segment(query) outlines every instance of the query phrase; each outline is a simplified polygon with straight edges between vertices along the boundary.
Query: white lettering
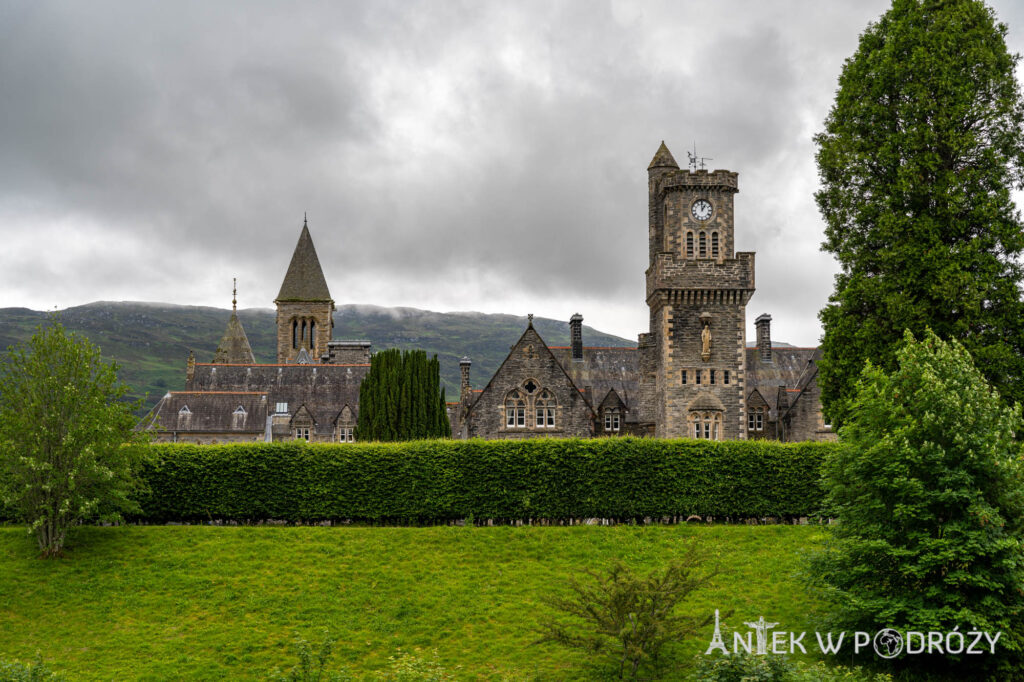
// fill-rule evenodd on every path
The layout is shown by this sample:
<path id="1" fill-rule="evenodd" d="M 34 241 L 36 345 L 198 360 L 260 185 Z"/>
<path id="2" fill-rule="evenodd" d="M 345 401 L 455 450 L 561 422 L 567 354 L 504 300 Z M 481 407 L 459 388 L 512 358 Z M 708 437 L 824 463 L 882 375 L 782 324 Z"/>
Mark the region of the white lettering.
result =
<path id="1" fill-rule="evenodd" d="M 752 641 L 752 633 L 747 633 L 745 641 L 742 634 L 738 632 L 734 632 L 734 637 L 733 652 L 738 654 L 740 646 L 749 654 L 752 653 L 753 646 Z"/>
<path id="2" fill-rule="evenodd" d="M 854 633 L 854 641 L 855 653 L 859 653 L 861 648 L 867 646 L 871 639 L 868 633 L 859 631 Z"/>
<path id="3" fill-rule="evenodd" d="M 955 629 L 946 636 L 946 652 L 949 654 L 961 654 L 964 649 L 964 635 L 958 631 L 958 625 Z M 951 642 L 955 636 L 958 642 L 955 648 Z"/>
<path id="4" fill-rule="evenodd" d="M 807 652 L 801 642 L 805 636 L 807 632 L 801 632 L 798 636 L 794 638 L 794 633 L 790 633 L 790 640 L 789 653 L 791 654 L 795 652 L 795 648 L 798 647 L 802 653 L 806 654 Z"/>
<path id="5" fill-rule="evenodd" d="M 826 654 L 838 654 L 841 648 L 845 636 L 845 632 L 840 633 L 835 643 L 833 643 L 831 632 L 827 633 L 827 644 L 824 643 L 820 632 L 815 633 L 820 650 Z"/>
<path id="6" fill-rule="evenodd" d="M 912 631 L 908 631 L 906 639 L 906 652 L 908 655 L 913 654 L 919 654 L 924 652 L 925 646 L 925 637 L 922 632 Z M 919 646 L 914 648 L 914 640 L 918 640 Z"/>
<path id="7" fill-rule="evenodd" d="M 980 631 L 970 631 L 967 633 L 969 636 L 974 635 L 973 639 L 966 649 L 966 654 L 980 654 L 985 653 L 980 649 L 975 649 L 975 645 L 979 643 L 984 633 Z"/>
<path id="8" fill-rule="evenodd" d="M 990 653 L 995 654 L 995 646 L 1001 636 L 1002 632 L 1001 631 L 996 633 L 995 638 L 990 637 L 988 633 L 984 633 L 985 638 L 989 641 L 990 645 Z"/>
<path id="9" fill-rule="evenodd" d="M 783 655 L 787 653 L 786 642 L 788 633 L 784 631 L 777 631 L 772 633 L 771 653 L 778 655 Z"/>
<path id="10" fill-rule="evenodd" d="M 929 654 L 933 653 L 933 649 L 937 651 L 937 653 L 942 654 L 943 652 L 942 646 L 943 640 L 943 634 L 940 632 L 929 631 L 927 635 L 928 651 Z"/>

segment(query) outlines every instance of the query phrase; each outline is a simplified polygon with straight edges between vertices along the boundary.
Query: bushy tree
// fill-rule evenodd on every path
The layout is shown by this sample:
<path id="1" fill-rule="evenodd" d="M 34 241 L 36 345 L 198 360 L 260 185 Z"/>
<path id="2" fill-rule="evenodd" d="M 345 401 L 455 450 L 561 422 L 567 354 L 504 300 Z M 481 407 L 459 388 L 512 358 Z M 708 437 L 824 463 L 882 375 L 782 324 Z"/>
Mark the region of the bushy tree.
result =
<path id="1" fill-rule="evenodd" d="M 541 642 L 551 642 L 609 657 L 616 663 L 619 678 L 639 679 L 642 669 L 657 675 L 662 665 L 661 654 L 666 644 L 680 641 L 711 621 L 712 615 L 702 619 L 678 613 L 678 605 L 709 582 L 714 572 L 702 571 L 691 548 L 680 561 L 670 564 L 663 572 L 642 576 L 621 564 L 614 565 L 606 573 L 585 569 L 583 579 L 570 582 L 571 596 L 552 599 L 550 605 L 571 619 L 550 618 L 541 625 Z"/>
<path id="2" fill-rule="evenodd" d="M 129 388 L 117 381 L 115 365 L 103 362 L 99 349 L 77 334 L 67 334 L 60 323 L 50 319 L 25 345 L 11 348 L 0 369 L 0 493 L 9 513 L 28 525 L 44 557 L 60 556 L 69 527 L 84 520 L 114 521 L 120 518 L 120 512 L 138 509 L 130 496 L 137 484 L 136 473 L 146 454 L 146 436 L 133 430 L 135 419 L 131 411 L 139 405 L 121 400 Z"/>
<path id="3" fill-rule="evenodd" d="M 863 32 L 856 53 L 844 63 L 834 104 L 816 141 L 821 190 L 815 195 L 826 224 L 825 250 L 835 255 L 841 267 L 828 305 L 820 314 L 825 330 L 819 380 L 825 413 L 837 427 L 844 420 L 857 378 L 866 359 L 887 370 L 894 368 L 895 352 L 904 328 L 919 334 L 928 326 L 943 338 L 961 340 L 989 380 L 1009 402 L 1024 400 L 1024 329 L 1019 289 L 1024 231 L 1009 192 L 1024 182 L 1024 109 L 1014 71 L 1019 57 L 1008 53 L 1005 43 L 1006 28 L 980 0 L 895 0 L 890 10 Z"/>
<path id="4" fill-rule="evenodd" d="M 1015 433 L 1023 427 L 1019 406 L 1007 407 L 985 381 L 961 343 L 945 343 L 929 330 L 919 342 L 908 332 L 896 354 L 897 368 L 890 374 L 869 363 L 864 370 L 847 424 L 839 431 L 843 446 L 827 458 L 824 470 L 828 506 L 839 520 L 831 529 L 827 551 L 816 560 L 812 571 L 835 606 L 833 627 L 872 632 L 885 628 L 921 631 L 1001 631 L 998 661 L 1009 670 L 1017 670 L 1024 653 L 1024 469 Z M 930 661 L 924 656 L 907 656 L 903 664 L 954 666 L 955 656 Z M 966 656 L 973 675 L 993 659 L 987 656 Z"/>
<path id="5" fill-rule="evenodd" d="M 405 351 L 390 349 L 374 354 L 371 360 L 371 367 L 360 387 L 360 404 L 356 432 L 357 440 L 396 441 L 450 437 L 451 429 L 447 414 L 444 389 L 440 387 L 439 362 L 435 354 L 430 360 L 422 350 Z"/>

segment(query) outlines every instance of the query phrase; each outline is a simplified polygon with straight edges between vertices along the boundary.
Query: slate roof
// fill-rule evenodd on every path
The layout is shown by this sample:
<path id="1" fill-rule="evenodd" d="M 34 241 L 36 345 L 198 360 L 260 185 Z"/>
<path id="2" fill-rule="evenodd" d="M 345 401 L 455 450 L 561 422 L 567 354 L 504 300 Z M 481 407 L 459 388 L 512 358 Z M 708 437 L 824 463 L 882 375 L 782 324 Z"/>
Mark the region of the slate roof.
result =
<path id="1" fill-rule="evenodd" d="M 305 222 L 279 293 L 275 301 L 332 301 L 331 297 L 308 227 Z"/>
<path id="2" fill-rule="evenodd" d="M 223 337 L 219 343 L 213 359 L 213 363 L 242 363 L 255 364 L 255 359 L 245 332 L 236 312 L 233 310 Z"/>
<path id="3" fill-rule="evenodd" d="M 293 415 L 304 405 L 314 418 L 317 434 L 332 434 L 338 416 L 347 404 L 357 416 L 360 384 L 369 370 L 369 365 L 281 364 L 224 365 L 197 363 L 191 389 L 198 391 L 262 391 L 267 393 L 270 409 L 275 410 L 278 403 L 287 403 L 288 414 Z M 275 433 L 288 427 L 275 428 Z"/>
<path id="4" fill-rule="evenodd" d="M 822 356 L 819 348 L 772 347 L 772 362 L 768 363 L 762 361 L 757 347 L 746 348 L 747 380 L 747 395 L 756 390 L 769 405 L 771 421 L 778 419 L 779 397 L 779 387 L 790 393 L 788 404 L 783 405 L 783 411 L 794 403 L 798 393 L 802 392 L 816 376 L 817 370 L 816 362 Z"/>
<path id="5" fill-rule="evenodd" d="M 581 390 L 588 386 L 592 387 L 592 401 L 595 406 L 599 406 L 610 391 L 614 389 L 628 410 L 625 421 L 630 422 L 637 421 L 637 405 L 639 397 L 639 354 L 636 348 L 628 347 L 583 347 L 583 359 L 576 362 L 572 359 L 570 346 L 548 347 L 576 386 Z"/>
<path id="6" fill-rule="evenodd" d="M 264 433 L 269 402 L 267 392 L 257 391 L 226 391 L 206 392 L 185 391 L 166 393 L 140 425 L 140 428 L 154 428 L 161 431 L 208 433 L 247 433 L 255 436 Z M 190 417 L 187 428 L 179 428 L 179 416 L 186 407 Z M 245 413 L 237 429 L 234 425 L 234 413 L 241 407 Z"/>

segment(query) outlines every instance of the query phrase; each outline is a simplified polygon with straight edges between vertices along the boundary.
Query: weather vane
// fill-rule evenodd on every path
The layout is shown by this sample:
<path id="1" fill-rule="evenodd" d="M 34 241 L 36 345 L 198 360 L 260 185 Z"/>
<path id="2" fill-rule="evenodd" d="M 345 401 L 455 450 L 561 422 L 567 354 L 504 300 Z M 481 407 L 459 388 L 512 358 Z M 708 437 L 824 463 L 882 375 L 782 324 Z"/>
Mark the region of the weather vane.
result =
<path id="1" fill-rule="evenodd" d="M 706 167 L 705 161 L 706 162 L 714 159 L 710 157 L 698 157 L 695 143 L 694 141 L 693 152 L 687 151 L 689 159 L 689 167 L 690 171 L 696 171 L 698 168 L 705 171 Z"/>

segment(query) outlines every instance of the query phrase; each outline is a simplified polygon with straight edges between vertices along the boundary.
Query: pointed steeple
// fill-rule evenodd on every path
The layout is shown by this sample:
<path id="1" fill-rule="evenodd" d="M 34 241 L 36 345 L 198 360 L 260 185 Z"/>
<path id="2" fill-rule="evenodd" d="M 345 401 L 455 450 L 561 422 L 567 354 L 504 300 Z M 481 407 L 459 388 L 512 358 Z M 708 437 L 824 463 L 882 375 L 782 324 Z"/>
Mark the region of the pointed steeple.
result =
<path id="1" fill-rule="evenodd" d="M 648 167 L 648 170 L 659 168 L 668 168 L 677 170 L 680 168 L 663 140 L 656 153 Z"/>
<path id="2" fill-rule="evenodd" d="M 281 288 L 275 301 L 332 301 L 304 215 L 304 224 Z"/>
<path id="3" fill-rule="evenodd" d="M 255 364 L 255 359 L 243 327 L 237 315 L 237 280 L 234 280 L 232 307 L 232 312 L 224 335 L 219 343 L 212 362 L 220 364 Z"/>

